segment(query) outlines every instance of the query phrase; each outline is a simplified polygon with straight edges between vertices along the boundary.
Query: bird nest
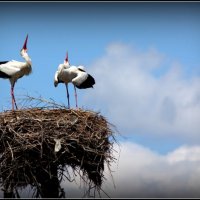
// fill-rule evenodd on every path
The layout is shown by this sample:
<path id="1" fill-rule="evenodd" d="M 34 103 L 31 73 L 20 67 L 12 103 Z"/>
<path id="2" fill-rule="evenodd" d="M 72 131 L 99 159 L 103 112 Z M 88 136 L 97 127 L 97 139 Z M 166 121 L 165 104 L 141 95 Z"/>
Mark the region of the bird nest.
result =
<path id="1" fill-rule="evenodd" d="M 71 181 L 69 176 L 64 173 L 70 166 L 74 173 L 76 172 L 91 186 L 93 186 L 100 191 L 104 176 L 104 164 L 107 163 L 110 167 L 110 163 L 115 160 L 112 154 L 113 150 L 114 136 L 109 124 L 105 118 L 98 113 L 80 109 L 73 109 L 59 108 L 54 105 L 54 108 L 43 107 L 22 109 L 15 111 L 5 111 L 0 114 L 0 178 L 4 189 L 7 190 L 20 187 L 24 187 L 30 185 L 37 188 L 37 191 L 42 191 L 41 187 L 44 183 L 45 179 L 51 179 L 51 176 L 57 176 L 59 184 L 65 178 Z"/>

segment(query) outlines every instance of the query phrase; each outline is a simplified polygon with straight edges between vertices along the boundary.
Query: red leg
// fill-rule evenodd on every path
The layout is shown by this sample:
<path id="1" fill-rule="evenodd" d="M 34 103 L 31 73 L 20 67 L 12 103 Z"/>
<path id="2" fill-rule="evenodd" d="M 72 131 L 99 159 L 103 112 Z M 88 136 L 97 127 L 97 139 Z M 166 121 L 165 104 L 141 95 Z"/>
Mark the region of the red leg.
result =
<path id="1" fill-rule="evenodd" d="M 68 109 L 70 109 L 70 104 L 69 97 L 68 84 L 64 84 L 66 85 L 67 94 L 68 104 Z"/>
<path id="2" fill-rule="evenodd" d="M 14 89 L 13 92 L 13 97 L 16 109 L 18 109 L 15 98 L 14 93 Z"/>
<path id="3" fill-rule="evenodd" d="M 11 89 L 12 103 L 12 110 L 14 110 L 14 103 L 17 110 L 18 109 L 15 98 L 14 93 L 14 86 L 12 86 Z"/>
<path id="4" fill-rule="evenodd" d="M 75 84 L 74 86 L 75 94 L 76 106 L 76 108 L 78 108 L 78 104 L 77 95 Z"/>
<path id="5" fill-rule="evenodd" d="M 14 105 L 13 92 L 13 87 L 11 87 L 11 92 L 12 104 L 12 109 L 14 112 Z"/>

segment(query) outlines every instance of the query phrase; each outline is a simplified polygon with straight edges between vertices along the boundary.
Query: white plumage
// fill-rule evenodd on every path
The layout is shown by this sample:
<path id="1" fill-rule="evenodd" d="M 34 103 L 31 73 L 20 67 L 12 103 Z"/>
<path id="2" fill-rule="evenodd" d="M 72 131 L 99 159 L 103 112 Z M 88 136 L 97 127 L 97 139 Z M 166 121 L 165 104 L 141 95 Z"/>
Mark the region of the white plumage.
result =
<path id="1" fill-rule="evenodd" d="M 68 87 L 68 83 L 73 83 L 75 92 L 76 106 L 77 107 L 78 107 L 77 98 L 76 87 L 80 89 L 92 88 L 95 83 L 95 81 L 93 77 L 85 71 L 84 67 L 82 66 L 77 66 L 79 67 L 74 66 L 70 66 L 68 59 L 68 52 L 66 58 L 64 61 L 64 63 L 59 65 L 54 77 L 54 85 L 56 88 L 58 84 L 61 83 L 65 83 L 67 92 L 68 103 L 68 107 L 70 108 L 69 97 Z"/>
<path id="2" fill-rule="evenodd" d="M 31 73 L 32 69 L 31 65 L 32 65 L 30 57 L 28 55 L 27 50 L 27 46 L 28 34 L 27 36 L 24 43 L 23 48 L 22 48 L 20 53 L 23 58 L 24 58 L 25 62 L 21 62 L 14 60 L 10 61 L 6 61 L 0 62 L 0 78 L 2 78 L 9 79 L 11 84 L 11 88 L 12 106 L 13 111 L 14 109 L 14 103 L 16 107 L 17 110 L 17 106 L 14 95 L 14 87 L 17 80 L 25 75 L 29 75 Z"/>

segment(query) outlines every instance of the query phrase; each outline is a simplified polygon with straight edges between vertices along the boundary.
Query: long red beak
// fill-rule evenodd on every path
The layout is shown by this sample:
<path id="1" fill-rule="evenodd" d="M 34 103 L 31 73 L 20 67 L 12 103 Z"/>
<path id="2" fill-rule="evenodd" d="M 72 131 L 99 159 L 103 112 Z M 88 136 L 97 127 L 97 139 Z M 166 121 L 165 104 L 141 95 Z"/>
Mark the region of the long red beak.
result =
<path id="1" fill-rule="evenodd" d="M 28 34 L 27 34 L 23 47 L 24 50 L 28 49 L 27 48 L 27 46 Z"/>
<path id="2" fill-rule="evenodd" d="M 68 62 L 68 51 L 66 55 L 65 61 Z"/>

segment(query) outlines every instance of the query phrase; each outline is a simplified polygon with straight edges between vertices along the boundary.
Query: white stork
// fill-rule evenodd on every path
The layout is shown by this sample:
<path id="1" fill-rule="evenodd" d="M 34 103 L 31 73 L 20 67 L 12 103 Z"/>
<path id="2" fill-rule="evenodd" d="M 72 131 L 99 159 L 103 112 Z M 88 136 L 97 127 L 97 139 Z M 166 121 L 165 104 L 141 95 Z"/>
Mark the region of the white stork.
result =
<path id="1" fill-rule="evenodd" d="M 80 89 L 93 88 L 93 86 L 95 83 L 95 79 L 89 74 L 85 71 L 83 66 L 72 66 L 69 64 L 68 57 L 68 53 L 67 53 L 64 63 L 59 65 L 54 77 L 54 85 L 56 88 L 58 84 L 61 83 L 65 83 L 67 92 L 68 106 L 69 109 L 70 107 L 69 96 L 68 87 L 68 83 L 70 83 L 71 82 L 74 86 L 75 96 L 76 104 L 76 108 L 78 108 L 76 87 Z"/>
<path id="2" fill-rule="evenodd" d="M 17 80 L 25 75 L 29 75 L 31 72 L 32 70 L 31 63 L 32 65 L 31 60 L 27 53 L 27 45 L 28 35 L 27 35 L 22 49 L 20 53 L 23 58 L 24 58 L 25 62 L 20 62 L 15 60 L 7 61 L 0 62 L 0 78 L 8 79 L 10 80 L 11 88 L 12 106 L 12 110 L 14 110 L 14 103 L 15 105 L 17 110 L 17 105 L 15 100 L 14 91 L 14 87 Z"/>

